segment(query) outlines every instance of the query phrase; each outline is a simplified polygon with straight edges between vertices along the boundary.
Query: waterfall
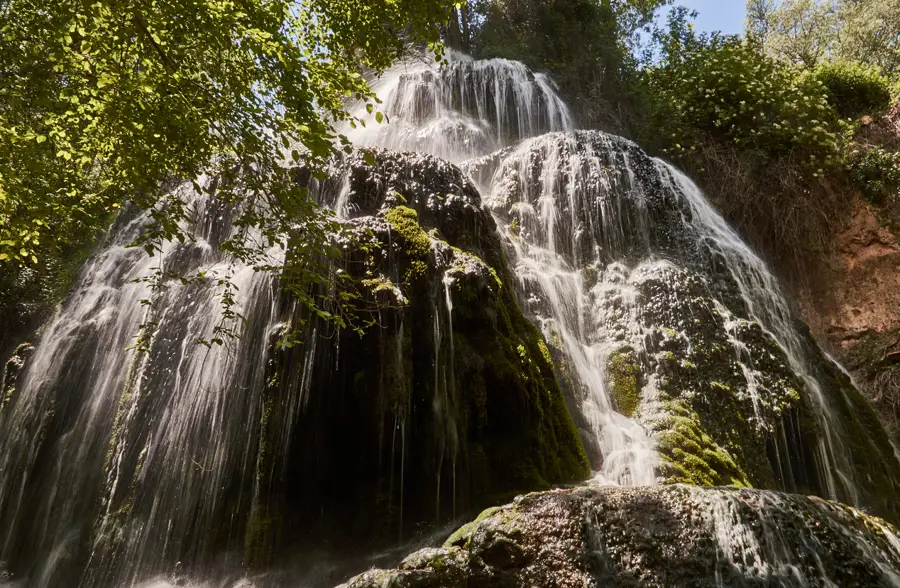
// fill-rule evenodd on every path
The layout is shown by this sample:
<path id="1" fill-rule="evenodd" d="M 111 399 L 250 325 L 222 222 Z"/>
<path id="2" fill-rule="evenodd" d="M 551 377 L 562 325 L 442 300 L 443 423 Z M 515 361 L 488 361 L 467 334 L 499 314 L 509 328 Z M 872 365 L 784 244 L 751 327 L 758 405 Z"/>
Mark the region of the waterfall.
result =
<path id="1" fill-rule="evenodd" d="M 80 586 L 128 585 L 168 569 L 179 560 L 208 561 L 244 529 L 240 514 L 252 500 L 256 454 L 258 419 L 246 416 L 260 413 L 267 342 L 276 320 L 277 290 L 269 275 L 227 260 L 216 245 L 233 234 L 227 209 L 212 199 L 194 197 L 188 185 L 183 194 L 193 211 L 192 241 L 167 244 L 152 258 L 140 248 L 129 247 L 150 220 L 146 214 L 124 214 L 109 233 L 108 244 L 88 261 L 65 303 L 45 327 L 24 378 L 0 418 L 0 561 L 14 561 L 30 572 L 25 585 L 36 588 L 80 585 L 76 574 L 85 569 Z M 195 341 L 214 338 L 222 317 L 220 278 L 230 280 L 237 309 L 246 319 L 239 339 L 204 348 Z M 186 287 L 172 278 L 157 284 L 145 280 L 156 272 L 184 276 L 207 272 Z M 139 354 L 129 349 L 142 324 L 147 351 Z"/>
<path id="2" fill-rule="evenodd" d="M 391 69 L 374 88 L 382 99 L 389 124 L 379 125 L 370 116 L 368 124 L 348 133 L 356 144 L 430 153 L 457 163 L 469 161 L 525 139 L 550 132 L 571 130 L 572 117 L 545 75 L 530 72 L 521 63 L 500 59 L 476 61 L 452 52 L 449 63 L 438 69 L 421 61 L 405 62 Z M 578 383 L 584 388 L 582 410 L 590 426 L 589 443 L 599 450 L 597 481 L 616 484 L 654 484 L 656 459 L 652 441 L 638 423 L 613 410 L 606 389 L 605 361 L 610 349 L 596 343 L 596 329 L 582 324 L 590 312 L 580 275 L 583 265 L 565 263 L 556 253 L 556 186 L 552 184 L 540 202 L 542 218 L 546 218 L 545 241 L 526 251 L 514 246 L 515 272 L 523 284 L 531 278 L 539 280 L 550 307 L 548 316 L 534 316 L 547 338 L 561 337 L 567 358 L 574 364 Z M 569 197 L 579 199 L 583 182 L 569 182 Z M 543 163 L 548 175 L 565 162 L 549 159 Z M 623 222 L 612 208 L 602 215 L 611 224 Z M 489 181 L 478 186 L 484 195 L 492 193 Z M 527 151 L 537 139 L 523 142 L 517 149 Z M 338 196 L 336 210 L 345 213 L 343 200 Z M 365 116 L 364 106 L 357 108 L 356 115 Z M 522 294 L 527 298 L 534 295 L 525 288 Z M 573 175 L 582 171 L 571 167 Z M 597 170 L 584 169 L 589 175 Z"/>
<path id="3" fill-rule="evenodd" d="M 763 262 L 716 213 L 695 184 L 669 164 L 649 157 L 630 141 L 598 132 L 579 131 L 550 79 L 504 58 L 476 61 L 455 53 L 440 68 L 422 59 L 407 60 L 388 70 L 375 84 L 385 124 L 363 103 L 352 108 L 365 123 L 344 131 L 359 146 L 418 152 L 385 175 L 404 177 L 429 154 L 451 162 L 428 163 L 451 179 L 444 193 L 428 193 L 426 183 L 408 178 L 422 192 L 419 210 L 490 234 L 515 283 L 503 285 L 491 266 L 462 248 L 443 243 L 408 217 L 428 244 L 419 261 L 441 274 L 426 295 L 430 320 L 421 349 L 410 346 L 411 319 L 379 313 L 377 382 L 369 386 L 350 345 L 327 324 L 310 321 L 301 350 L 275 351 L 275 343 L 293 314 L 276 278 L 228 258 L 218 246 L 238 232 L 224 203 L 179 187 L 191 210 L 185 243 L 166 243 L 153 258 L 130 245 L 141 235 L 150 216 L 137 210 L 124 212 L 81 272 L 68 298 L 44 327 L 13 393 L 0 404 L 0 588 L 51 588 L 64 585 L 92 588 L 183 585 L 191 577 L 242 587 L 252 550 L 272 550 L 272 495 L 337 500 L 358 490 L 318 483 L 315 473 L 345 465 L 320 463 L 321 440 L 331 438 L 315 429 L 323 405 L 344 403 L 334 410 L 381 412 L 377 440 L 389 448 L 341 447 L 341 452 L 389 457 L 387 489 L 378 487 L 380 505 L 398 510 L 402 530 L 408 504 L 435 503 L 440 522 L 456 512 L 459 471 L 485 455 L 464 455 L 463 411 L 460 360 L 469 342 L 455 332 L 485 317 L 466 316 L 455 289 L 466 276 L 491 293 L 509 287 L 528 319 L 515 324 L 543 334 L 540 345 L 576 409 L 573 416 L 591 460 L 594 485 L 643 486 L 664 482 L 675 422 L 696 409 L 704 393 L 693 380 L 674 393 L 674 371 L 689 372 L 702 352 L 726 363 L 728 382 L 713 381 L 747 411 L 741 431 L 751 437 L 760 462 L 778 461 L 770 486 L 816 492 L 854 504 L 863 503 L 858 465 L 842 440 L 842 424 L 827 382 L 813 365 L 821 353 L 799 327 L 782 290 Z M 716 527 L 717 552 L 733 571 L 750 577 L 762 568 L 788 586 L 794 561 L 755 540 L 746 527 L 764 519 L 763 508 L 781 508 L 774 503 L 757 505 L 751 523 L 742 519 L 746 504 L 721 499 L 699 514 Z M 364 202 L 351 189 L 352 171 L 343 168 L 319 186 L 339 218 L 358 229 L 386 234 L 376 291 L 405 306 L 391 220 L 377 217 L 384 202 Z M 223 324 L 222 296 L 234 297 L 240 337 L 207 347 Z M 320 504 L 309 504 L 288 530 L 300 535 L 329 523 Z M 708 441 L 708 452 L 734 470 L 716 484 L 747 484 L 749 477 L 729 460 L 724 441 Z M 815 436 L 815 481 L 804 477 L 805 454 L 789 450 L 800 435 Z M 417 463 L 434 461 L 437 479 L 426 489 Z M 808 403 L 817 419 L 808 431 L 795 422 Z M 428 378 L 413 379 L 412 360 L 432 363 Z M 417 406 L 416 387 L 433 387 L 432 403 Z M 435 448 L 416 445 L 422 428 L 435 437 Z M 415 411 L 429 413 L 418 432 L 410 423 Z M 3 575 L 5 563 L 19 575 L 8 585 Z M 882 532 L 900 554 L 900 541 L 885 527 Z M 268 251 L 273 266 L 284 260 L 282 250 Z M 360 397 L 338 394 L 359 385 Z M 197 276 L 184 285 L 171 276 Z M 301 445 L 309 454 L 291 455 Z"/>
<path id="4" fill-rule="evenodd" d="M 628 232 L 644 242 L 649 234 L 642 193 L 632 179 L 634 174 L 627 158 L 619 157 L 612 139 L 597 149 L 577 150 L 574 135 L 549 134 L 525 141 L 507 153 L 468 164 L 501 226 L 511 250 L 524 298 L 549 342 L 557 342 L 573 366 L 577 382 L 581 387 L 581 411 L 588 424 L 588 445 L 596 450 L 597 482 L 641 486 L 655 483 L 657 460 L 653 442 L 638 422 L 615 410 L 608 388 L 607 364 L 614 347 L 606 337 L 607 330 L 596 305 L 599 291 L 619 297 L 626 305 L 634 296 L 625 283 L 612 294 L 612 283 L 592 284 L 587 274 L 601 268 L 603 259 L 612 260 L 630 250 L 646 249 L 645 243 L 631 245 Z"/>
<path id="5" fill-rule="evenodd" d="M 726 259 L 729 272 L 739 287 L 750 316 L 762 325 L 775 339 L 786 354 L 792 368 L 803 380 L 814 404 L 823 433 L 819 442 L 819 467 L 829 497 L 836 500 L 846 495 L 851 505 L 859 505 L 856 486 L 849 464 L 849 458 L 840 445 L 835 442 L 832 431 L 839 430 L 839 426 L 832 414 L 821 385 L 809 368 L 810 359 L 802 342 L 790 307 L 775 278 L 762 261 L 740 238 L 714 210 L 694 183 L 682 173 L 669 165 L 659 162 L 660 167 L 671 188 L 683 195 L 690 207 L 692 228 L 698 240 L 703 240 L 716 252 Z M 838 494 L 836 474 L 844 484 L 844 493 Z M 752 375 L 748 374 L 748 384 L 753 386 Z M 735 350 L 740 353 L 744 350 L 739 347 Z"/>
<path id="6" fill-rule="evenodd" d="M 563 347 L 582 387 L 582 412 L 590 427 L 587 445 L 595 447 L 601 457 L 597 479 L 605 483 L 626 484 L 652 484 L 657 463 L 653 442 L 641 426 L 653 421 L 653 378 L 645 389 L 647 410 L 636 418 L 625 418 L 610 399 L 608 365 L 620 348 L 646 355 L 647 328 L 636 317 L 648 311 L 646 300 L 636 300 L 635 279 L 666 259 L 692 267 L 706 275 L 714 275 L 723 269 L 741 297 L 732 310 L 714 300 L 715 311 L 739 364 L 756 418 L 761 424 L 758 372 L 751 368 L 747 346 L 731 332 L 738 325 L 759 324 L 785 354 L 791 369 L 800 377 L 820 424 L 817 463 L 827 497 L 860 504 L 850 456 L 833 435 L 841 428 L 823 392 L 823 385 L 809 367 L 813 361 L 784 294 L 768 268 L 712 208 L 696 185 L 680 172 L 661 160 L 650 160 L 631 142 L 603 134 L 580 131 L 550 134 L 522 141 L 515 147 L 464 163 L 481 189 L 506 238 L 526 303 L 549 341 Z M 683 331 L 678 335 L 692 344 Z"/>
<path id="7" fill-rule="evenodd" d="M 380 107 L 389 122 L 380 126 L 372 116 L 368 116 L 364 105 L 358 106 L 352 113 L 369 121 L 364 126 L 348 129 L 347 136 L 357 145 L 428 153 L 455 163 L 492 152 L 524 138 L 547 132 L 572 129 L 572 119 L 568 109 L 556 93 L 552 82 L 543 74 L 530 72 L 522 63 L 501 59 L 474 61 L 463 54 L 449 51 L 447 64 L 438 69 L 424 57 L 405 61 L 391 68 L 373 85 L 373 89 L 384 102 Z"/>
<path id="8" fill-rule="evenodd" d="M 659 461 L 653 438 L 646 433 L 646 425 L 660 416 L 652 414 L 653 381 L 646 389 L 646 414 L 625 416 L 615 405 L 610 392 L 610 361 L 623 346 L 645 354 L 646 329 L 636 319 L 642 311 L 630 277 L 660 259 L 694 255 L 699 243 L 707 260 L 705 271 L 722 261 L 740 293 L 743 307 L 738 314 L 717 302 L 719 314 L 736 329 L 749 322 L 759 323 L 785 353 L 791 368 L 801 378 L 820 425 L 816 462 L 825 495 L 858 504 L 858 493 L 849 457 L 832 432 L 839 428 L 820 383 L 809 367 L 811 361 L 784 293 L 763 262 L 710 206 L 697 185 L 666 162 L 633 156 L 636 146 L 604 134 L 588 140 L 573 131 L 572 117 L 547 78 L 530 72 L 520 64 L 500 59 L 475 61 L 451 52 L 450 62 L 439 69 L 417 59 L 392 68 L 375 86 L 390 123 L 378 126 L 370 115 L 368 124 L 349 133 L 357 144 L 426 152 L 457 162 L 472 176 L 499 224 L 519 281 L 520 298 L 547 339 L 561 348 L 577 385 L 586 446 L 593 451 L 597 482 L 636 485 L 656 483 Z M 653 236 L 654 222 L 645 191 L 660 189 L 679 211 L 681 228 L 691 236 L 674 247 Z M 752 368 L 746 345 L 736 335 L 728 338 L 742 373 L 757 421 L 761 423 L 758 372 Z M 366 116 L 361 105 L 356 114 Z"/>

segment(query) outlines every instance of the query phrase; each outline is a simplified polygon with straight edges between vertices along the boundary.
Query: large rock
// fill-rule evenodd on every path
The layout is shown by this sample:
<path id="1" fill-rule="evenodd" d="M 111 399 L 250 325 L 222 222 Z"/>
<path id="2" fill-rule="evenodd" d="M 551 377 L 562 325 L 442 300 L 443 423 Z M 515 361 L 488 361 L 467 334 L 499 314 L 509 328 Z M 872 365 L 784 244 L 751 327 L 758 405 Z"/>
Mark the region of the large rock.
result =
<path id="1" fill-rule="evenodd" d="M 249 537 L 252 550 L 264 552 L 277 534 L 314 535 L 323 529 L 332 541 L 384 538 L 511 498 L 515 493 L 583 479 L 590 475 L 586 456 L 555 378 L 549 352 L 536 328 L 525 319 L 517 304 L 494 222 L 482 207 L 478 192 L 455 166 L 430 156 L 380 151 L 346 160 L 346 172 L 314 186 L 321 198 L 337 200 L 350 218 L 343 242 L 341 291 L 354 295 L 357 327 L 372 319 L 374 323 L 358 332 L 348 328 L 337 333 L 331 324 L 295 311 L 304 344 L 278 351 L 273 355 L 264 434 L 271 439 L 261 444 L 261 470 L 268 480 L 258 501 L 259 523 Z M 266 447 L 276 447 L 289 429 L 292 436 L 283 467 Z"/>
<path id="2" fill-rule="evenodd" d="M 678 485 L 640 488 L 588 487 L 527 495 L 506 506 L 490 510 L 452 535 L 442 547 L 425 549 L 408 556 L 396 570 L 371 570 L 344 583 L 343 588 L 558 586 L 679 587 L 760 586 L 799 587 L 851 586 L 890 587 L 900 582 L 900 546 L 895 529 L 883 521 L 837 503 L 774 492 L 720 488 L 701 489 Z"/>

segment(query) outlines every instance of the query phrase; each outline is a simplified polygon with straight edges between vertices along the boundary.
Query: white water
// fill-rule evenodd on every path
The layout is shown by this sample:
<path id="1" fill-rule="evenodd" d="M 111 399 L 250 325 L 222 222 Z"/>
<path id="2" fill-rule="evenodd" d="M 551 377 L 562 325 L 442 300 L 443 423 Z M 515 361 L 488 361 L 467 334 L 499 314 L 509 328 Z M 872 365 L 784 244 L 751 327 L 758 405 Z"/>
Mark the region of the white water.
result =
<path id="1" fill-rule="evenodd" d="M 378 125 L 374 115 L 368 115 L 364 105 L 359 105 L 352 113 L 368 121 L 366 126 L 348 130 L 347 135 L 357 146 L 376 146 L 395 150 L 424 152 L 457 163 L 476 156 L 485 155 L 521 139 L 545 132 L 572 129 L 571 115 L 545 75 L 532 73 L 522 63 L 501 59 L 474 61 L 460 53 L 448 52 L 449 63 L 440 69 L 424 57 L 402 62 L 391 68 L 372 86 L 384 103 L 377 107 L 387 116 L 388 124 Z"/>
<path id="2" fill-rule="evenodd" d="M 88 559 L 87 572 L 69 585 L 130 586 L 166 572 L 173 561 L 204 561 L 215 548 L 207 537 L 241 527 L 255 495 L 258 428 L 268 341 L 280 324 L 277 289 L 268 275 L 228 262 L 214 246 L 230 234 L 225 214 L 210 202 L 197 201 L 196 244 L 166 244 L 160 258 L 181 274 L 205 268 L 212 278 L 231 275 L 241 312 L 248 318 L 243 339 L 207 351 L 193 343 L 198 337 L 211 338 L 221 315 L 214 280 L 183 288 L 171 283 L 156 291 L 132 280 L 148 275 L 159 260 L 125 246 L 138 235 L 144 216 L 113 232 L 111 244 L 88 262 L 70 299 L 47 326 L 11 406 L 0 415 L 0 559 L 20 558 L 23 548 L 41 571 L 19 582 L 38 588 L 59 586 L 78 558 Z M 712 209 L 696 186 L 678 171 L 657 160 L 653 170 L 636 170 L 624 141 L 603 136 L 598 143 L 580 143 L 575 134 L 534 135 L 572 129 L 572 118 L 548 79 L 506 59 L 475 62 L 457 56 L 443 72 L 420 61 L 396 66 L 376 85 L 390 124 L 370 123 L 348 133 L 357 144 L 421 151 L 461 163 L 509 147 L 485 160 L 467 163 L 505 237 L 526 309 L 548 338 L 564 354 L 586 426 L 584 443 L 597 452 L 595 482 L 637 486 L 655 483 L 658 461 L 654 442 L 642 425 L 655 409 L 652 382 L 643 389 L 645 410 L 630 418 L 617 412 L 608 390 L 607 364 L 611 353 L 627 344 L 640 353 L 644 333 L 637 316 L 641 305 L 635 285 L 643 275 L 672 265 L 652 251 L 647 201 L 636 175 L 657 173 L 674 199 L 684 204 L 690 237 L 721 254 L 751 315 L 777 340 L 810 392 L 822 425 L 819 464 L 829 495 L 854 494 L 854 482 L 839 440 L 831 438 L 832 417 L 820 385 L 809 371 L 802 338 L 794 327 L 786 300 L 763 263 Z M 435 410 L 445 431 L 446 475 L 455 475 L 455 426 L 448 387 L 453 385 L 453 302 L 447 281 L 435 295 Z M 760 547 L 745 540 L 742 525 L 723 502 L 713 512 L 725 551 L 739 546 L 752 556 Z M 305 352 L 298 405 L 287 408 L 292 415 L 309 399 L 316 332 Z M 137 358 L 125 349 L 142 322 L 154 322 L 150 353 Z M 407 444 L 404 422 L 398 422 L 393 443 Z M 755 390 L 753 370 L 743 361 L 749 391 Z M 168 575 L 140 586 L 176 585 Z M 747 356 L 736 337 L 731 341 L 736 358 Z M 402 494 L 406 449 L 398 466 Z M 338 198 L 337 211 L 346 211 L 347 193 Z M 758 559 L 740 561 L 747 568 L 759 567 Z M 292 433 L 280 431 L 285 448 Z M 28 506 L 36 494 L 44 503 Z M 53 443 L 43 443 L 45 428 Z"/>
<path id="3" fill-rule="evenodd" d="M 804 521 L 790 521 L 807 506 L 797 509 L 793 502 L 796 498 L 776 493 L 713 492 L 691 487 L 692 498 L 703 507 L 701 515 L 713 527 L 718 561 L 715 573 L 716 586 L 723 588 L 735 585 L 757 585 L 841 588 L 830 576 L 827 568 L 842 563 L 834 559 L 825 529 L 845 536 L 880 572 L 883 582 L 879 586 L 900 587 L 900 571 L 895 567 L 900 558 L 900 545 L 890 529 L 873 520 L 883 541 L 881 545 L 874 545 L 868 537 L 851 524 L 841 525 L 832 521 L 832 517 L 846 516 L 854 511 L 842 511 L 838 506 L 825 503 L 813 503 L 819 512 L 815 524 L 824 528 L 807 527 Z M 791 530 L 787 533 L 775 521 L 780 519 Z"/>
<path id="4" fill-rule="evenodd" d="M 721 258 L 739 289 L 748 314 L 739 319 L 719 303 L 719 311 L 729 325 L 756 320 L 783 350 L 792 369 L 802 380 L 821 427 L 816 463 L 828 497 L 858 503 L 858 493 L 848 455 L 832 431 L 839 430 L 820 384 L 810 370 L 810 359 L 784 293 L 762 261 L 713 209 L 697 186 L 680 171 L 657 159 L 652 170 L 635 170 L 626 148 L 616 137 L 603 138 L 596 144 L 584 144 L 572 133 L 573 119 L 546 77 L 528 72 L 521 64 L 504 60 L 473 61 L 453 53 L 450 64 L 439 68 L 417 59 L 394 67 L 375 85 L 390 123 L 379 125 L 369 116 L 369 124 L 348 133 L 357 144 L 424 152 L 462 163 L 479 187 L 486 205 L 493 211 L 507 243 L 524 301 L 546 338 L 564 350 L 577 388 L 587 429 L 586 445 L 595 447 L 603 458 L 595 462 L 597 482 L 627 485 L 655 484 L 658 461 L 654 442 L 641 425 L 641 414 L 629 419 L 616 411 L 607 388 L 606 366 L 611 353 L 622 346 L 622 335 L 610 327 L 625 320 L 628 343 L 640 351 L 644 334 L 637 318 L 641 303 L 634 297 L 633 277 L 659 260 L 651 247 L 651 223 L 646 200 L 635 174 L 657 173 L 665 188 L 685 209 L 683 221 L 693 240 Z M 758 378 L 745 345 L 735 335 L 729 338 L 742 372 L 759 422 Z M 608 316 L 611 299 L 615 300 L 616 313 L 626 312 L 614 321 Z M 537 135 L 558 130 L 571 132 L 567 135 Z M 645 400 L 651 401 L 652 385 L 647 385 Z M 479 158 L 510 145 L 514 147 Z M 366 116 L 363 105 L 356 114 Z"/>
<path id="5" fill-rule="evenodd" d="M 795 325 L 791 309 L 776 280 L 760 258 L 753 252 L 714 210 L 694 183 L 680 171 L 660 162 L 671 182 L 672 188 L 682 194 L 690 206 L 692 217 L 690 225 L 696 232 L 696 238 L 702 239 L 725 258 L 729 271 L 738 285 L 751 318 L 763 326 L 785 352 L 792 368 L 801 378 L 810 394 L 824 434 L 820 440 L 819 453 L 820 474 L 827 483 L 828 498 L 839 498 L 835 475 L 843 481 L 845 491 L 853 505 L 858 505 L 857 493 L 848 457 L 840 444 L 833 439 L 832 431 L 839 429 L 832 416 L 820 384 L 810 371 L 810 361 Z"/>
<path id="6" fill-rule="evenodd" d="M 612 295 L 618 297 L 634 321 L 634 291 L 612 271 L 606 280 L 593 284 L 585 280 L 585 270 L 604 268 L 601 257 L 608 249 L 623 249 L 625 212 L 618 207 L 622 201 L 612 196 L 622 189 L 641 207 L 644 200 L 629 181 L 632 171 L 627 165 L 612 173 L 604 166 L 605 153 L 574 149 L 574 136 L 563 138 L 564 148 L 557 148 L 560 135 L 547 135 L 524 141 L 497 164 L 493 174 L 483 175 L 480 182 L 487 206 L 499 213 L 505 209 L 515 209 L 517 225 L 497 218 L 513 254 L 512 260 L 528 305 L 548 341 L 562 348 L 571 364 L 583 416 L 588 426 L 588 445 L 594 446 L 603 458 L 595 466 L 595 481 L 602 484 L 646 485 L 655 483 L 658 460 L 653 441 L 638 422 L 615 411 L 607 387 L 606 365 L 615 346 L 610 342 L 597 300 Z M 584 244 L 599 235 L 601 240 Z"/>
<path id="7" fill-rule="evenodd" d="M 29 557 L 40 562 L 39 573 L 23 580 L 28 588 L 56 588 L 60 586 L 128 585 L 176 559 L 203 557 L 214 528 L 227 521 L 252 499 L 251 493 L 226 497 L 222 489 L 254 470 L 256 428 L 258 420 L 241 416 L 258 412 L 265 364 L 266 340 L 275 323 L 276 285 L 268 274 L 228 261 L 214 246 L 231 231 L 226 213 L 210 200 L 193 198 L 188 187 L 184 194 L 194 208 L 193 243 L 169 243 L 153 258 L 129 246 L 149 219 L 141 214 L 111 231 L 111 244 L 94 256 L 82 270 L 77 285 L 56 316 L 46 326 L 15 397 L 0 418 L 0 561 L 13 557 L 15 549 L 28 544 Z M 197 338 L 212 339 L 222 318 L 217 279 L 229 277 L 235 291 L 236 310 L 246 317 L 242 338 L 207 348 L 196 343 Z M 187 276 L 204 269 L 208 277 L 188 286 L 167 279 L 157 289 L 142 281 L 160 264 L 165 271 Z M 128 349 L 143 322 L 148 324 L 149 352 L 139 355 Z M 76 569 L 88 562 L 82 579 L 70 577 L 70 565 Z M 116 546 L 117 561 L 107 560 Z"/>
<path id="8" fill-rule="evenodd" d="M 378 126 L 369 116 L 369 124 L 348 134 L 357 144 L 430 153 L 455 162 L 472 159 L 539 133 L 572 129 L 572 117 L 545 76 L 529 72 L 522 64 L 501 59 L 475 61 L 453 54 L 451 63 L 440 70 L 421 61 L 401 64 L 389 71 L 375 88 L 384 101 L 384 110 L 391 122 Z M 582 410 L 591 434 L 603 457 L 595 470 L 598 483 L 641 485 L 655 483 L 656 455 L 653 442 L 638 423 L 614 411 L 606 387 L 605 363 L 610 350 L 597 332 L 598 325 L 587 324 L 591 311 L 581 278 L 582 265 L 570 265 L 555 248 L 557 206 L 555 185 L 548 186 L 548 197 L 541 199 L 541 210 L 536 212 L 545 222 L 546 239 L 531 247 L 516 246 L 515 271 L 522 281 L 537 279 L 550 307 L 548 314 L 534 317 L 548 338 L 559 338 L 574 369 L 577 384 L 582 387 Z M 544 163 L 548 175 L 552 175 L 561 161 L 551 160 Z M 614 209 L 605 210 L 604 218 L 611 223 L 619 222 Z M 579 182 L 571 181 L 569 198 L 578 199 Z M 480 186 L 484 195 L 490 193 L 490 187 Z M 361 105 L 356 113 L 362 117 L 365 112 Z M 571 167 L 573 175 L 582 171 Z M 436 339 L 439 334 L 436 316 Z"/>

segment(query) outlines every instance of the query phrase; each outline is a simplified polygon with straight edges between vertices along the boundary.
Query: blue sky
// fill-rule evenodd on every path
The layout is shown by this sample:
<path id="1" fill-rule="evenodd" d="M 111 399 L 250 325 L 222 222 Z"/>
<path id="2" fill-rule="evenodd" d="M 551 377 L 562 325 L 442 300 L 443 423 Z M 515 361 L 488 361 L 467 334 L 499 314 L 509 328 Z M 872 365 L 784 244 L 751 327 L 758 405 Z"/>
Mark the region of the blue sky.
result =
<path id="1" fill-rule="evenodd" d="M 728 34 L 735 34 L 742 33 L 746 11 L 746 0 L 676 0 L 675 4 L 684 6 L 697 11 L 696 27 L 698 31 L 707 32 L 718 30 Z"/>

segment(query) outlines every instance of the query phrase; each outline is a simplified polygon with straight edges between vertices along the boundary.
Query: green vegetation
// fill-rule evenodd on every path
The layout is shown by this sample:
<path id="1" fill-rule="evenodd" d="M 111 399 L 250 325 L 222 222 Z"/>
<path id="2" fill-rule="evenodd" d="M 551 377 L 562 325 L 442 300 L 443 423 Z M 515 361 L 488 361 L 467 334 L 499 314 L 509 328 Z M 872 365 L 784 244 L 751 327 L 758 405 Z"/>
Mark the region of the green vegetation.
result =
<path id="1" fill-rule="evenodd" d="M 418 222 L 418 215 L 415 210 L 405 206 L 396 206 L 386 213 L 385 218 L 399 237 L 403 240 L 405 250 L 411 257 L 422 258 L 427 257 L 431 247 L 431 241 Z"/>
<path id="2" fill-rule="evenodd" d="M 742 487 L 749 487 L 753 485 L 748 476 L 737 464 L 728 451 L 717 444 L 702 428 L 700 416 L 690 409 L 684 401 L 665 401 L 667 416 L 660 422 L 655 424 L 658 434 L 660 455 L 666 462 L 664 469 L 667 483 L 684 483 L 703 486 L 715 486 L 728 485 Z"/>
<path id="3" fill-rule="evenodd" d="M 729 144 L 743 150 L 752 150 L 772 158 L 792 156 L 815 173 L 821 173 L 823 167 L 834 162 L 840 153 L 839 142 L 843 127 L 821 84 L 815 79 L 799 75 L 794 69 L 760 53 L 756 47 L 737 38 L 714 36 L 708 39 L 692 37 L 680 38 L 672 34 L 665 38 L 664 60 L 646 71 L 647 94 L 655 98 L 651 104 L 647 133 L 652 132 L 658 138 L 654 141 L 666 155 L 682 157 L 697 150 L 702 143 L 709 141 Z"/>
<path id="4" fill-rule="evenodd" d="M 477 57 L 503 57 L 522 61 L 538 70 L 550 72 L 584 128 L 598 127 L 626 134 L 629 128 L 628 112 L 638 98 L 633 90 L 637 77 L 639 31 L 650 24 L 656 11 L 672 0 L 509 0 L 497 1 L 482 0 L 470 3 L 473 15 L 468 46 Z"/>
<path id="5" fill-rule="evenodd" d="M 603 0 L 483 1 L 471 5 L 466 45 L 478 57 L 506 56 L 551 73 L 582 127 L 598 128 L 633 138 L 646 149 L 673 161 L 705 189 L 723 215 L 786 276 L 807 276 L 817 252 L 827 247 L 832 234 L 845 215 L 853 191 L 893 195 L 896 146 L 860 140 L 859 130 L 891 109 L 900 81 L 900 54 L 893 31 L 900 29 L 900 4 L 895 0 L 819 2 L 812 0 L 749 0 L 746 36 L 697 33 L 691 23 L 694 14 L 682 7 L 671 8 L 666 19 L 660 16 L 670 2 L 658 0 L 612 2 Z"/>
<path id="6" fill-rule="evenodd" d="M 616 410 L 627 417 L 632 417 L 638 409 L 640 402 L 640 390 L 639 385 L 640 367 L 633 353 L 617 351 L 610 355 L 606 369 L 612 396 Z"/>
<path id="7" fill-rule="evenodd" d="M 349 99 L 365 100 L 373 111 L 378 102 L 362 72 L 379 72 L 392 63 L 409 42 L 429 43 L 440 57 L 440 24 L 448 18 L 453 3 L 448 0 L 274 0 L 143 2 L 6 0 L 0 3 L 0 271 L 0 299 L 5 307 L 34 290 L 65 289 L 70 285 L 67 267 L 83 258 L 73 252 L 92 242 L 126 200 L 152 212 L 152 221 L 138 243 L 154 256 L 165 240 L 188 238 L 180 222 L 193 215 L 189 195 L 171 192 L 171 186 L 191 181 L 196 192 L 213 191 L 239 213 L 234 225 L 241 230 L 220 247 L 233 258 L 265 267 L 261 251 L 284 241 L 292 226 L 304 226 L 290 240 L 297 266 L 288 285 L 300 301 L 317 308 L 322 301 L 310 295 L 309 283 L 328 283 L 327 271 L 309 261 L 337 250 L 328 246 L 328 235 L 339 229 L 294 180 L 290 168 L 301 162 L 318 174 L 327 159 L 348 145 L 337 129 L 338 123 L 356 124 L 346 109 Z M 204 173 L 219 180 L 209 185 L 195 181 Z M 47 286 L 39 283 L 44 276 L 53 282 Z M 258 229 L 263 238 L 247 237 Z M 54 297 L 40 294 L 47 305 Z"/>
<path id="8" fill-rule="evenodd" d="M 855 184 L 860 187 L 864 196 L 871 202 L 878 205 L 896 204 L 900 199 L 900 151 L 890 150 L 876 146 L 857 146 L 850 152 L 848 166 L 852 178 Z"/>
<path id="9" fill-rule="evenodd" d="M 879 67 L 858 62 L 841 60 L 820 63 L 811 71 L 811 76 L 824 85 L 829 102 L 842 117 L 854 119 L 864 114 L 878 115 L 889 109 L 892 99 L 892 89 L 890 81 L 883 73 Z"/>
<path id="10" fill-rule="evenodd" d="M 445 542 L 443 546 L 448 549 L 455 546 L 463 547 L 467 547 L 471 540 L 471 536 L 480 523 L 487 518 L 503 510 L 503 507 L 497 506 L 487 508 L 483 511 L 472 521 L 465 524 L 452 533 Z"/>
<path id="11" fill-rule="evenodd" d="M 877 66 L 892 75 L 900 74 L 900 46 L 897 42 L 896 31 L 900 30 L 900 4 L 895 0 L 840 0 L 827 2 L 815 0 L 748 0 L 747 34 L 762 42 L 767 53 L 781 60 L 813 68 L 821 62 L 836 59 L 857 61 Z"/>

